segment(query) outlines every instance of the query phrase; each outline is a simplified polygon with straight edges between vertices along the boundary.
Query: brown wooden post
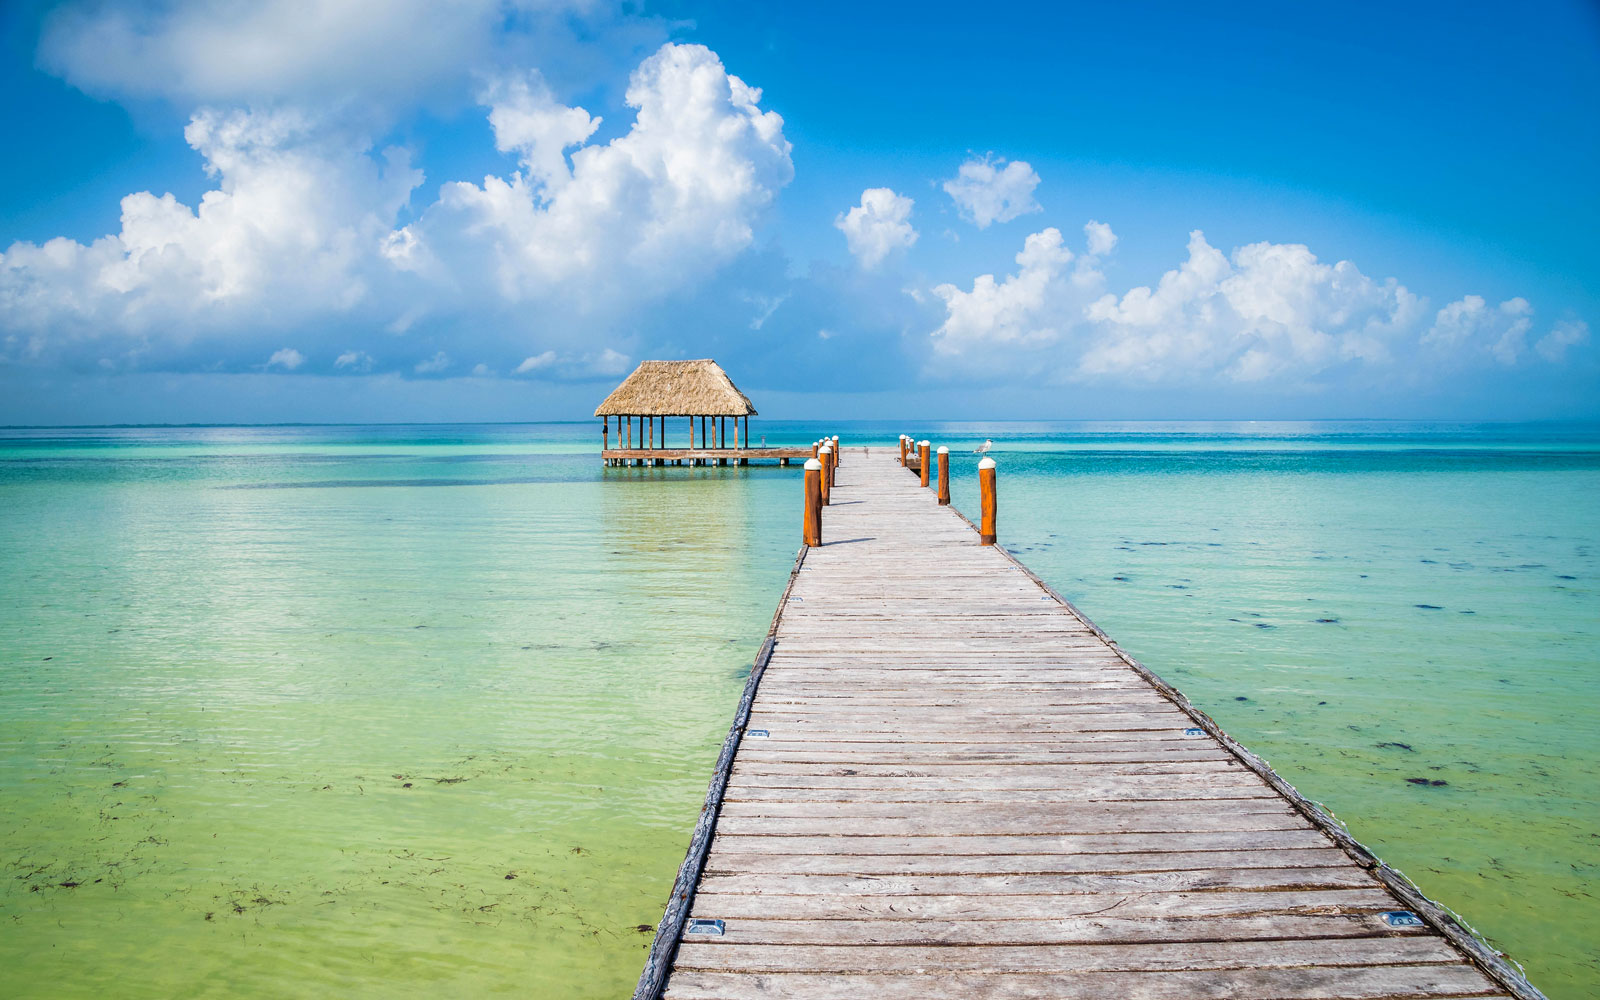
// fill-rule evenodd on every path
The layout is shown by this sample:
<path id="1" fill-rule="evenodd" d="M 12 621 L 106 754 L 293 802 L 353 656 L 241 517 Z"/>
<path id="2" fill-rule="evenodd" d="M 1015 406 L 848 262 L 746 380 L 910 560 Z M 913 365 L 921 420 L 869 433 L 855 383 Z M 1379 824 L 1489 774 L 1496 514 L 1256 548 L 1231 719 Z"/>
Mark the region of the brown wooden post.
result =
<path id="1" fill-rule="evenodd" d="M 819 460 L 809 459 L 804 466 L 804 506 L 803 539 L 807 546 L 821 546 L 821 513 L 822 501 L 821 486 L 822 466 Z"/>
<path id="2" fill-rule="evenodd" d="M 739 420 L 736 415 L 734 425 L 734 449 L 737 450 L 741 447 L 741 440 L 739 424 Z"/>
<path id="3" fill-rule="evenodd" d="M 903 434 L 900 437 L 900 463 L 903 467 L 907 465 L 908 437 Z"/>
<path id="4" fill-rule="evenodd" d="M 602 425 L 603 451 L 609 451 L 609 416 L 604 416 Z"/>
<path id="5" fill-rule="evenodd" d="M 833 450 L 833 457 L 835 468 L 842 462 L 842 450 L 840 444 L 840 440 L 838 435 L 833 435 L 831 439 L 831 446 Z"/>
<path id="6" fill-rule="evenodd" d="M 996 494 L 996 464 L 992 458 L 984 457 L 979 464 L 979 476 L 981 500 L 980 544 L 990 546 L 996 544 L 997 499 Z"/>
<path id="7" fill-rule="evenodd" d="M 949 475 L 949 454 L 947 446 L 940 446 L 937 451 L 938 473 L 938 505 L 950 505 Z"/>
<path id="8" fill-rule="evenodd" d="M 648 419 L 648 434 L 649 442 L 648 446 L 649 450 L 654 450 L 655 446 L 654 442 L 655 434 L 655 419 L 652 417 Z"/>
<path id="9" fill-rule="evenodd" d="M 833 470 L 832 453 L 830 447 L 825 444 L 819 450 L 818 459 L 821 464 L 821 488 L 822 504 L 825 506 L 830 504 L 831 487 L 833 482 Z"/>
<path id="10" fill-rule="evenodd" d="M 818 455 L 820 447 L 820 441 L 815 441 L 811 447 L 812 449 L 812 457 L 816 458 Z"/>
<path id="11" fill-rule="evenodd" d="M 925 439 L 918 443 L 919 455 L 919 473 L 920 485 L 925 488 L 929 486 L 930 482 L 931 462 L 931 443 Z"/>

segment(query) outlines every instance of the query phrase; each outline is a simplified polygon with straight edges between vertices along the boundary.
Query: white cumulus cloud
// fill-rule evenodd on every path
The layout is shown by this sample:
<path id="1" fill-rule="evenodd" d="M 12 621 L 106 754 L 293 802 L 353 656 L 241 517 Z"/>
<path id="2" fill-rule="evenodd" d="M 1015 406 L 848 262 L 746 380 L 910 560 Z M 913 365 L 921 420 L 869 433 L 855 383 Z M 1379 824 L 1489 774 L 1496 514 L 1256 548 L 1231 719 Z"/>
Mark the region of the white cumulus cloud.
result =
<path id="1" fill-rule="evenodd" d="M 1087 244 L 1083 255 L 1075 255 L 1058 229 L 1051 227 L 1026 237 L 1023 250 L 1016 255 L 1017 271 L 998 281 L 992 273 L 978 276 L 969 292 L 947 282 L 932 289 L 946 307 L 946 318 L 932 336 L 935 351 L 943 355 L 967 357 L 969 363 L 1003 370 L 1019 360 L 1024 367 L 1037 367 L 1037 361 L 1024 361 L 1027 354 L 1060 342 L 1080 324 L 1083 309 L 1102 290 L 1104 279 L 1099 267 L 1102 257 L 1117 241 L 1107 225 L 1086 228 Z"/>
<path id="2" fill-rule="evenodd" d="M 497 145 L 520 152 L 529 172 L 444 186 L 439 201 L 397 239 L 405 245 L 404 265 L 440 283 L 463 286 L 488 275 L 494 293 L 513 302 L 563 289 L 577 290 L 588 305 L 631 301 L 702 278 L 751 244 L 756 220 L 794 175 L 781 117 L 759 107 L 761 92 L 727 72 L 715 54 L 703 46 L 670 44 L 646 60 L 632 76 L 625 99 L 637 114 L 630 131 L 604 144 L 584 145 L 572 152 L 570 176 L 555 146 L 567 145 L 590 125 L 586 113 L 569 115 L 527 86 L 491 89 Z"/>
<path id="3" fill-rule="evenodd" d="M 287 371 L 292 371 L 302 366 L 307 358 L 296 349 L 286 347 L 278 350 L 272 354 L 267 363 L 267 367 L 279 367 Z"/>
<path id="4" fill-rule="evenodd" d="M 401 149 L 374 156 L 364 138 L 321 126 L 317 119 L 293 110 L 220 112 L 197 111 L 184 134 L 219 184 L 191 209 L 170 194 L 134 193 L 122 199 L 121 230 L 86 245 L 59 237 L 40 246 L 19 241 L 0 255 L 0 295 L 7 304 L 4 327 L 35 332 L 52 347 L 124 335 L 140 350 L 177 346 L 208 333 L 293 324 L 308 317 L 345 314 L 370 300 L 373 283 L 384 278 L 373 253 L 419 178 Z"/>
<path id="5" fill-rule="evenodd" d="M 870 188 L 863 191 L 860 204 L 837 216 L 834 224 L 845 236 L 849 250 L 865 269 L 875 268 L 892 252 L 914 245 L 919 234 L 909 221 L 914 201 L 887 188 Z"/>
<path id="6" fill-rule="evenodd" d="M 556 361 L 556 353 L 552 350 L 547 350 L 539 354 L 525 358 L 514 370 L 514 374 L 525 374 L 549 367 Z"/>
<path id="7" fill-rule="evenodd" d="M 1085 374 L 1123 373 L 1158 379 L 1180 374 L 1220 372 L 1237 381 L 1256 381 L 1282 375 L 1298 376 L 1350 360 L 1385 361 L 1392 334 L 1417 320 L 1423 304 L 1396 280 L 1372 281 L 1348 261 L 1324 264 L 1304 245 L 1257 243 L 1236 249 L 1230 258 L 1209 245 L 1198 229 L 1190 235 L 1188 261 L 1163 277 L 1155 289 L 1137 287 L 1120 298 L 1105 295 L 1085 313 L 1097 326 L 1094 342 L 1083 355 L 1078 369 Z"/>
<path id="8" fill-rule="evenodd" d="M 1535 344 L 1535 350 L 1542 358 L 1553 363 L 1559 363 L 1564 361 L 1569 348 L 1586 343 L 1589 339 L 1589 327 L 1584 321 L 1568 319 L 1557 322 L 1552 329 Z"/>
<path id="9" fill-rule="evenodd" d="M 450 367 L 451 361 L 446 352 L 438 351 L 432 357 L 417 363 L 414 367 L 414 371 L 418 374 L 435 374 L 443 372 Z"/>
<path id="10" fill-rule="evenodd" d="M 496 147 L 502 152 L 517 153 L 530 178 L 547 192 L 557 190 L 572 178 L 564 150 L 583 144 L 601 124 L 601 119 L 590 115 L 582 108 L 568 107 L 557 102 L 540 74 L 531 71 L 524 75 L 497 80 L 483 95 L 483 103 L 490 108 L 489 120 L 495 137 Z"/>
<path id="11" fill-rule="evenodd" d="M 1046 371 L 1060 378 L 1115 377 L 1157 381 L 1216 377 L 1241 382 L 1303 377 L 1346 362 L 1380 362 L 1389 358 L 1394 339 L 1418 325 L 1424 303 L 1393 279 L 1375 281 L 1362 274 L 1352 262 L 1322 263 L 1303 245 L 1258 243 L 1239 248 L 1230 256 L 1211 246 L 1199 230 L 1190 234 L 1187 259 L 1153 286 L 1138 286 L 1121 295 L 1099 293 L 1103 280 L 1094 258 L 1116 246 L 1115 235 L 1101 223 L 1086 225 L 1087 252 L 1074 263 L 1057 230 L 1047 229 L 1028 238 L 1014 274 L 999 282 L 989 275 L 980 276 L 969 293 L 945 284 L 934 290 L 946 301 L 946 319 L 932 337 L 937 350 L 983 358 L 988 365 Z"/>
<path id="12" fill-rule="evenodd" d="M 1108 224 L 1092 220 L 1083 227 L 1087 242 L 1088 252 L 1093 255 L 1102 256 L 1110 253 L 1114 248 L 1117 242 L 1117 237 Z"/>
<path id="13" fill-rule="evenodd" d="M 1025 161 L 1010 161 L 985 156 L 968 160 L 961 164 L 956 177 L 945 182 L 943 188 L 956 204 L 961 215 L 982 230 L 995 222 L 1006 222 L 1025 214 L 1043 210 L 1032 196 L 1041 178 Z"/>
<path id="14" fill-rule="evenodd" d="M 40 65 L 90 93 L 113 97 L 162 98 L 190 107 L 203 104 L 320 103 L 394 107 L 463 90 L 482 69 L 534 54 L 613 28 L 611 5 L 574 0 L 301 0 L 192 0 L 152 3 L 109 0 L 67 0 L 46 17 L 39 52 Z"/>
<path id="15" fill-rule="evenodd" d="M 760 107 L 761 92 L 729 73 L 709 48 L 664 45 L 632 73 L 626 101 L 637 112 L 629 130 L 605 143 L 588 143 L 599 119 L 556 101 L 540 76 L 524 68 L 482 88 L 497 148 L 517 156 L 521 169 L 509 178 L 446 184 L 413 224 L 395 228 L 422 179 L 403 148 L 377 150 L 360 128 L 292 106 L 197 110 L 184 133 L 216 184 L 192 208 L 169 194 L 135 193 L 123 198 L 121 230 L 86 244 L 67 239 L 14 243 L 0 255 L 0 361 L 146 369 L 251 367 L 290 330 L 324 329 L 340 371 L 369 371 L 377 358 L 406 358 L 387 344 L 393 338 L 426 337 L 427 350 L 482 357 L 497 351 L 502 366 L 549 349 L 577 357 L 596 337 L 627 329 L 659 298 L 696 288 L 750 246 L 763 215 L 793 172 L 781 117 Z M 558 368 L 581 377 L 609 373 L 616 363 L 604 353 Z M 402 374 L 435 374 L 414 348 Z"/>
<path id="16" fill-rule="evenodd" d="M 1527 335 L 1532 326 L 1532 307 L 1526 299 L 1515 297 L 1491 309 L 1480 295 L 1468 295 L 1439 309 L 1432 326 L 1421 335 L 1420 343 L 1457 356 L 1485 350 L 1497 361 L 1506 366 L 1515 365 L 1526 348 Z"/>

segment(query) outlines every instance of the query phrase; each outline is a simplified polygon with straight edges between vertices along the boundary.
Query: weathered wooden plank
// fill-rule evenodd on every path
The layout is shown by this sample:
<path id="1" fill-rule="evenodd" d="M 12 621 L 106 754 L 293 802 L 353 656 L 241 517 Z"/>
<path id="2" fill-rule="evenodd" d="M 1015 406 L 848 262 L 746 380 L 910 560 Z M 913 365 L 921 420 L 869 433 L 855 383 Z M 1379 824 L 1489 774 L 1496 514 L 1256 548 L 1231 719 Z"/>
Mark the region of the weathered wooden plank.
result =
<path id="1" fill-rule="evenodd" d="M 900 778 L 940 776 L 954 782 L 1002 773 L 1017 773 L 1010 768 L 1025 770 L 1039 779 L 1060 778 L 1062 782 L 1096 773 L 1108 776 L 1143 774 L 1235 774 L 1238 778 L 1255 777 L 1248 770 L 1228 765 L 1225 757 L 1216 757 L 1216 750 L 1190 749 L 1186 747 L 1145 747 L 1127 750 L 1082 750 L 1044 755 L 1011 763 L 982 759 L 981 755 L 953 758 L 931 758 L 915 763 L 887 754 L 877 754 L 886 760 L 809 760 L 803 753 L 754 756 L 734 764 L 734 774 L 809 774 L 813 776 L 857 776 L 861 778 Z"/>
<path id="2" fill-rule="evenodd" d="M 1350 889 L 1377 887 L 1370 874 L 1352 866 L 1342 865 L 1332 848 L 1311 852 L 1267 852 L 1299 855 L 1303 864 L 1280 867 L 1246 867 L 1256 858 L 1239 856 L 1236 867 L 1220 867 L 1230 862 L 1218 859 L 1215 867 L 1196 867 L 1208 863 L 1191 853 L 1173 856 L 1193 867 L 1146 871 L 1117 867 L 1114 862 L 1078 866 L 1071 858 L 1047 858 L 1033 855 L 990 858 L 914 858 L 914 865 L 923 871 L 900 871 L 892 858 L 871 858 L 854 869 L 830 857 L 772 856 L 753 860 L 715 850 L 709 855 L 701 890 L 718 894 L 847 895 L 1113 894 L 1223 890 Z M 1058 864 L 1064 871 L 1029 871 L 1033 868 L 1047 869 Z M 945 861 L 943 873 L 934 866 Z"/>
<path id="3" fill-rule="evenodd" d="M 1243 969 L 1182 971 L 988 975 L 969 973 L 912 974 L 857 976 L 804 973 L 778 973 L 756 978 L 741 974 L 688 971 L 674 977 L 666 996 L 675 1000 L 739 1000 L 752 997 L 784 997 L 793 1000 L 839 1000 L 869 996 L 879 1000 L 923 1000 L 982 997 L 988 1000 L 1104 1000 L 1109 997 L 1135 997 L 1145 1000 L 1315 1000 L 1338 997 L 1353 1000 L 1399 1000 L 1403 998 L 1469 997 L 1492 987 L 1482 974 L 1464 963 L 1436 965 L 1283 969 Z"/>
<path id="4" fill-rule="evenodd" d="M 1199 852 L 1237 850 L 1266 851 L 1299 848 L 1328 848 L 1333 845 L 1322 832 L 1310 828 L 1284 831 L 1152 833 L 1101 835 L 1012 836 L 851 836 L 837 833 L 811 837 L 748 836 L 721 832 L 717 840 L 718 849 L 733 853 L 758 853 L 843 856 L 854 855 L 1018 855 L 1125 854 L 1132 852 L 1171 851 Z"/>
<path id="5" fill-rule="evenodd" d="M 899 717 L 866 715 L 852 716 L 804 717 L 765 708 L 751 716 L 751 727 L 788 732 L 811 728 L 832 732 L 880 732 L 948 735 L 984 731 L 1012 734 L 1101 732 L 1170 729 L 1182 721 L 1182 715 L 1127 714 L 1121 715 L 1068 716 L 1031 718 L 1025 715 L 996 715 L 980 718 L 951 716 L 943 718 L 918 719 L 914 713 Z"/>
<path id="6" fill-rule="evenodd" d="M 1214 803 L 1222 808 L 1198 809 L 1171 802 L 1065 802 L 1054 805 L 958 802 L 928 803 L 727 801 L 718 827 L 732 833 L 783 835 L 809 835 L 835 833 L 902 835 L 909 833 L 967 835 L 1235 831 L 1302 829 L 1310 826 L 1302 816 L 1270 799 L 1229 799 Z"/>
<path id="7" fill-rule="evenodd" d="M 1304 818 L 1278 800 L 1228 802 L 1220 808 L 1193 810 L 1161 803 L 1136 802 L 1083 805 L 1075 803 L 1058 810 L 1042 810 L 1034 804 L 1002 805 L 977 804 L 853 803 L 803 804 L 781 803 L 726 803 L 721 813 L 728 818 L 803 819 L 836 819 L 857 822 L 872 819 L 909 821 L 927 832 L 938 832 L 942 827 L 965 826 L 972 820 L 993 822 L 997 828 L 1006 823 L 1068 822 L 1095 824 L 1162 824 L 1152 829 L 1197 829 L 1189 823 L 1220 821 L 1216 828 L 1253 829 L 1257 826 L 1229 827 L 1231 822 L 1295 821 L 1288 826 L 1295 828 L 1306 826 Z M 1261 829 L 1281 829 L 1285 826 L 1265 826 Z M 1086 832 L 1117 832 L 1103 830 Z"/>
<path id="8" fill-rule="evenodd" d="M 779 773 L 810 773 L 841 768 L 869 774 L 871 768 L 896 772 L 925 768 L 923 774 L 945 776 L 957 782 L 964 777 L 1008 772 L 1013 767 L 1052 768 L 1050 772 L 1065 779 L 1074 775 L 1150 775 L 1169 774 L 1246 776 L 1251 773 L 1213 752 L 1175 748 L 1088 751 L 1013 755 L 1010 759 L 984 760 L 981 754 L 925 754 L 898 756 L 886 753 L 864 755 L 870 759 L 853 761 L 843 754 L 809 755 L 799 751 L 754 757 L 739 764 L 741 774 Z"/>
<path id="9" fill-rule="evenodd" d="M 730 802 L 815 802 L 848 803 L 871 801 L 914 804 L 925 803 L 1032 803 L 1044 807 L 1059 807 L 1065 804 L 1090 804 L 1140 801 L 1174 803 L 1186 809 L 1221 800 L 1248 800 L 1277 799 L 1272 790 L 1231 789 L 1162 789 L 1148 790 L 1120 789 L 1060 791 L 1043 788 L 987 788 L 975 786 L 961 789 L 935 788 L 896 788 L 888 784 L 874 787 L 774 787 L 744 785 L 730 788 L 725 798 Z"/>
<path id="10" fill-rule="evenodd" d="M 901 790 L 999 791 L 1021 789 L 1056 791 L 1074 798 L 1083 794 L 1134 798 L 1137 791 L 1191 792 L 1187 797 L 1210 797 L 1205 792 L 1226 790 L 1267 796 L 1281 802 L 1273 791 L 1252 774 L 1232 768 L 1206 772 L 1172 771 L 1140 764 L 1108 765 L 1096 762 L 1087 766 L 1046 763 L 983 764 L 975 762 L 890 765 L 849 765 L 830 763 L 748 762 L 734 766 L 734 784 L 747 789 L 766 787 Z"/>
<path id="11" fill-rule="evenodd" d="M 1152 747 L 1159 743 L 1166 749 L 1176 742 L 1195 752 L 1220 753 L 1227 759 L 1234 759 L 1211 740 L 1190 735 L 1184 729 L 1174 728 L 1133 731 L 1098 731 L 1071 734 L 1041 733 L 1033 736 L 996 733 L 990 730 L 981 730 L 966 738 L 950 740 L 943 734 L 927 737 L 919 733 L 851 732 L 830 738 L 827 730 L 811 727 L 803 732 L 768 731 L 768 735 L 742 745 L 745 752 L 761 753 L 791 746 L 820 751 L 832 744 L 865 751 L 884 752 L 899 748 L 911 753 L 920 749 L 970 753 L 1047 752 L 1053 749 L 1069 752 L 1081 749 L 1100 749 L 1086 744 L 1102 744 L 1107 751 L 1125 750 L 1131 747 Z"/>
<path id="12" fill-rule="evenodd" d="M 1181 871 L 1208 871 L 1220 868 L 1275 870 L 1336 866 L 1348 860 L 1334 847 L 1319 848 L 1196 852 L 1177 850 L 1082 854 L 1052 854 L 1043 848 L 1037 854 L 924 854 L 798 855 L 743 851 L 743 843 L 757 838 L 746 836 L 726 849 L 714 848 L 707 862 L 717 874 L 764 873 L 817 876 L 826 874 L 857 875 L 878 880 L 890 875 L 923 876 L 948 874 L 970 879 L 986 873 L 1005 875 L 1110 873 L 1124 875 Z M 1363 870 L 1351 865 L 1349 870 L 1365 878 L 1371 877 Z"/>
<path id="13" fill-rule="evenodd" d="M 735 948 L 686 940 L 679 949 L 677 968 L 709 971 L 774 972 L 1044 972 L 1169 971 L 1320 966 L 1375 966 L 1399 964 L 1447 964 L 1460 961 L 1459 955 L 1440 939 L 1431 937 L 1208 942 L 1203 949 L 1187 943 L 1006 946 L 806 946 L 745 944 Z"/>
<path id="14" fill-rule="evenodd" d="M 1301 914 L 1379 913 L 1393 908 L 1393 898 L 1373 881 L 1369 888 L 1231 892 L 1223 891 L 1142 893 L 1107 890 L 1090 894 L 835 895 L 829 894 L 733 894 L 702 889 L 696 896 L 691 916 L 707 918 L 790 919 L 973 920 L 1002 921 L 1110 914 L 1119 918 L 1284 915 Z"/>
<path id="15" fill-rule="evenodd" d="M 980 790 L 1032 789 L 1058 791 L 1074 798 L 1083 793 L 1106 793 L 1120 798 L 1142 789 L 1193 792 L 1227 789 L 1264 793 L 1281 803 L 1275 792 L 1249 772 L 1214 761 L 1109 761 L 1091 756 L 1084 760 L 1025 762 L 936 761 L 872 764 L 777 760 L 750 761 L 739 764 L 732 773 L 741 785 L 759 787 L 952 790 L 965 793 Z M 1185 797 L 1209 797 L 1198 793 Z"/>
<path id="16" fill-rule="evenodd" d="M 964 920 L 917 919 L 895 920 L 867 919 L 794 920 L 776 919 L 739 919 L 727 921 L 722 942 L 731 945 L 750 943 L 909 945 L 965 944 L 978 946 L 1042 944 L 1286 939 L 1324 937 L 1363 937 L 1428 933 L 1422 928 L 1391 928 L 1375 913 L 1341 914 L 1245 916 L 1221 920 L 1204 917 L 1123 918 L 1109 915 L 975 922 Z"/>

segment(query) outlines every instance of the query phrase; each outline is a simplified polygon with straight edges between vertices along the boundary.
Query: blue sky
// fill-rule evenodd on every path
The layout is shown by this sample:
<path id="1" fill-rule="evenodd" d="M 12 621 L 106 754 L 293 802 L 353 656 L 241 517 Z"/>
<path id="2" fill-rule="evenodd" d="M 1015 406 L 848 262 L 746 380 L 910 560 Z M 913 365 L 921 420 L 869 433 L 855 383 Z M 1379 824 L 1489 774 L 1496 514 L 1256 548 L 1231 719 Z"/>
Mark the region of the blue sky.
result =
<path id="1" fill-rule="evenodd" d="M 1600 416 L 1596 231 L 1600 228 L 1600 16 L 1593 5 L 1233 5 L 1214 13 L 1179 4 L 891 5 L 604 4 L 490 0 L 329 0 L 310 14 L 298 2 L 78 3 L 8 5 L 3 23 L 6 134 L 15 137 L 0 178 L 0 423 L 583 418 L 615 379 L 641 358 L 716 356 L 770 416 L 1534 419 Z"/>

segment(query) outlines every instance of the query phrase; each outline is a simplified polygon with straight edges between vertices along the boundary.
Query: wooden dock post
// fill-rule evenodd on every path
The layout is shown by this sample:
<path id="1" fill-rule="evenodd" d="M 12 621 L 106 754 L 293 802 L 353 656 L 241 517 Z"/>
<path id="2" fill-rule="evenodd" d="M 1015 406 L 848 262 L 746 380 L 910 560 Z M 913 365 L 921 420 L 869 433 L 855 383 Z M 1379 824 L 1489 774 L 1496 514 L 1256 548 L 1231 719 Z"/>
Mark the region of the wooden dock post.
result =
<path id="1" fill-rule="evenodd" d="M 821 545 L 822 465 L 820 461 L 814 458 L 806 461 L 804 468 L 804 505 L 803 542 L 808 546 L 817 546 Z"/>
<path id="2" fill-rule="evenodd" d="M 842 463 L 842 449 L 840 443 L 839 435 L 833 435 L 831 438 L 831 447 L 833 451 L 835 468 Z"/>
<path id="3" fill-rule="evenodd" d="M 821 501 L 824 506 L 829 505 L 830 501 L 831 488 L 833 480 L 833 454 L 831 448 L 827 445 L 823 445 L 819 451 L 818 459 L 821 465 Z"/>
<path id="4" fill-rule="evenodd" d="M 996 464 L 992 458 L 984 457 L 979 464 L 979 475 L 981 502 L 980 543 L 985 546 L 996 545 L 996 508 L 997 504 L 996 491 Z"/>
<path id="5" fill-rule="evenodd" d="M 907 463 L 908 441 L 907 435 L 901 433 L 900 438 L 900 466 L 905 467 Z"/>
<path id="6" fill-rule="evenodd" d="M 937 450 L 938 473 L 937 480 L 937 501 L 939 505 L 950 505 L 949 474 L 949 451 L 947 446 L 940 446 Z"/>
<path id="7" fill-rule="evenodd" d="M 919 461 L 919 470 L 920 486 L 925 488 L 929 486 L 930 480 L 930 441 L 924 439 L 918 443 Z"/>

